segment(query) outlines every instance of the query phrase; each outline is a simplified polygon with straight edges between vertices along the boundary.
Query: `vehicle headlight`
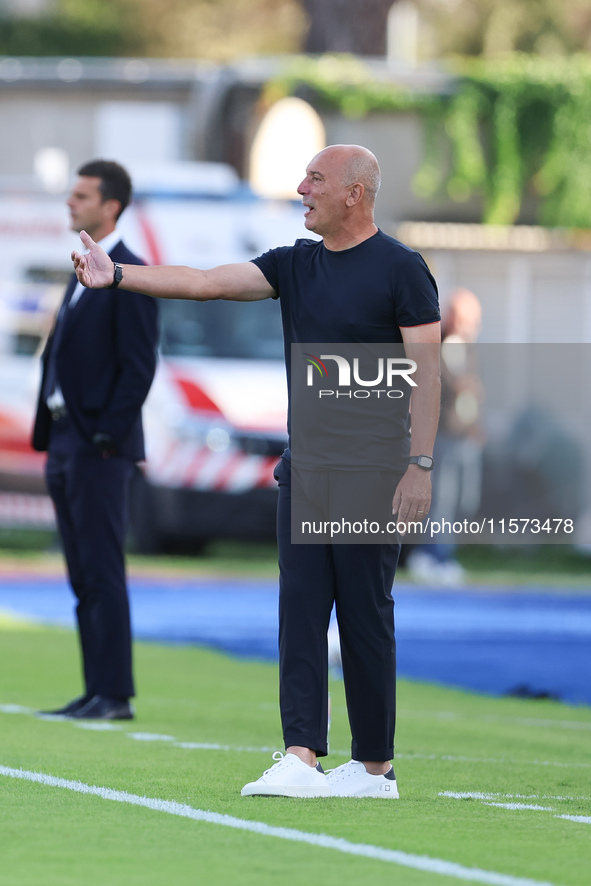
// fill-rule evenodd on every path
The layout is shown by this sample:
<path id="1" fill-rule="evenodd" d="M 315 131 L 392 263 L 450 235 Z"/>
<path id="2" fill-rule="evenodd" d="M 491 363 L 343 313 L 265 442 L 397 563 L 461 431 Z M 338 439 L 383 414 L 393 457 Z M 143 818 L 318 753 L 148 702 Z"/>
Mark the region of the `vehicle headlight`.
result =
<path id="1" fill-rule="evenodd" d="M 231 443 L 231 439 L 228 431 L 223 428 L 215 427 L 208 431 L 206 438 L 206 445 L 214 452 L 222 452 L 228 449 Z"/>

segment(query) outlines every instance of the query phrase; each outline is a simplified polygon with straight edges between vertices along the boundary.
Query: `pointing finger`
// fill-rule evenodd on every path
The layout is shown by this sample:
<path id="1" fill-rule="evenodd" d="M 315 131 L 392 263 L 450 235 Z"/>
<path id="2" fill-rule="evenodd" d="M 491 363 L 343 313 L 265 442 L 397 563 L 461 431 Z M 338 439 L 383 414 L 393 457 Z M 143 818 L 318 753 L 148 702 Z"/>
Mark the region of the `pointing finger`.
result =
<path id="1" fill-rule="evenodd" d="M 82 230 L 79 235 L 81 240 L 87 249 L 91 249 L 92 247 L 96 245 L 95 242 L 86 231 Z"/>

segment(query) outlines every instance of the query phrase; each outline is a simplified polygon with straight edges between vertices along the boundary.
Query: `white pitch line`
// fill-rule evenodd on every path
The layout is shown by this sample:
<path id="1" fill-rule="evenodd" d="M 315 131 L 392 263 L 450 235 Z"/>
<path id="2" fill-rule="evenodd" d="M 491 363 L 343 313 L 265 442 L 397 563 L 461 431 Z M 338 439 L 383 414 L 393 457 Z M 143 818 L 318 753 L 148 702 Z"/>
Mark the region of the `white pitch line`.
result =
<path id="1" fill-rule="evenodd" d="M 466 763 L 522 766 L 526 765 L 565 768 L 590 768 L 591 763 L 532 760 L 516 760 L 509 758 L 481 758 L 451 755 L 412 753 L 414 754 L 396 753 L 396 760 L 427 760 Z M 216 750 L 232 752 L 246 752 L 265 753 L 275 751 L 275 747 L 256 747 L 234 746 L 215 743 L 179 742 L 174 737 L 148 733 L 139 733 L 123 732 L 131 739 L 145 741 L 164 741 L 175 747 L 199 750 Z M 63 716 L 49 715 L 41 715 L 33 709 L 11 704 L 0 705 L 0 713 L 34 715 L 37 719 L 47 722 L 69 722 L 76 728 L 100 731 L 122 731 L 122 726 L 114 723 L 95 724 L 76 720 Z M 334 756 L 350 757 L 350 751 L 330 748 L 330 754 Z"/>
<path id="2" fill-rule="evenodd" d="M 464 792 L 442 791 L 437 794 L 441 796 L 454 799 L 470 799 L 491 800 L 501 796 L 507 796 L 502 794 L 496 793 L 474 792 Z"/>
<path id="3" fill-rule="evenodd" d="M 14 704 L 2 704 L 0 707 L 0 712 L 8 714 L 34 714 L 35 712 L 33 709 Z"/>
<path id="4" fill-rule="evenodd" d="M 271 747 L 235 746 L 225 745 L 214 743 L 184 742 L 175 742 L 173 746 L 190 750 L 207 750 L 226 751 L 236 753 L 240 752 L 257 753 L 272 753 L 277 751 L 277 746 Z M 347 756 L 347 752 L 330 751 L 334 754 Z"/>
<path id="5" fill-rule="evenodd" d="M 76 728 L 90 731 L 105 732 L 109 731 L 118 732 L 135 741 L 152 742 L 165 742 L 175 747 L 190 750 L 210 750 L 215 751 L 259 753 L 272 753 L 277 750 L 276 746 L 264 746 L 260 747 L 252 746 L 236 746 L 218 743 L 179 741 L 173 736 L 146 732 L 124 732 L 121 724 L 109 722 L 78 721 L 65 716 L 49 715 L 41 715 L 34 709 L 12 704 L 0 705 L 0 713 L 33 715 L 37 719 L 47 722 L 69 723 Z M 348 751 L 331 750 L 332 755 L 349 757 L 350 755 Z"/>
<path id="6" fill-rule="evenodd" d="M 171 742 L 176 742 L 176 737 L 165 734 L 159 734 L 143 732 L 137 732 L 133 733 L 126 733 L 127 737 L 139 741 L 150 742 L 154 741 Z"/>
<path id="7" fill-rule="evenodd" d="M 590 801 L 591 797 L 583 796 L 543 795 L 524 795 L 511 793 L 489 792 L 465 792 L 443 791 L 438 793 L 438 796 L 446 797 L 454 799 L 470 799 L 493 800 L 498 798 L 527 800 L 538 800 L 577 801 Z"/>
<path id="8" fill-rule="evenodd" d="M 543 811 L 556 813 L 556 808 L 530 804 L 510 802 L 500 802 L 494 798 L 499 797 L 529 799 L 540 799 L 537 795 L 525 796 L 521 795 L 478 792 L 462 792 L 444 791 L 438 793 L 438 796 L 454 799 L 473 799 L 482 801 L 483 805 L 513 810 Z M 591 825 L 591 817 L 565 814 L 556 814 L 552 817 Z M 586 797 L 557 797 L 545 796 L 541 798 L 562 801 L 580 801 L 590 799 Z"/>
<path id="9" fill-rule="evenodd" d="M 556 811 L 551 807 L 546 807 L 535 804 L 530 804 L 511 802 L 502 802 L 495 798 L 512 795 L 490 794 L 479 792 L 458 792 L 447 791 L 441 792 L 437 795 L 454 799 L 472 799 L 481 800 L 484 805 L 515 810 Z"/>
<path id="10" fill-rule="evenodd" d="M 287 828 L 272 826 L 263 822 L 240 819 L 232 816 L 194 808 L 186 804 L 135 795 L 127 792 L 89 785 L 79 781 L 68 780 L 42 773 L 16 769 L 0 765 L 0 775 L 70 790 L 78 793 L 97 796 L 103 799 L 130 804 L 182 817 L 255 833 L 262 836 L 271 837 L 333 850 L 346 854 L 392 863 L 404 867 L 490 886 L 557 886 L 550 883 L 498 873 L 477 868 L 469 868 L 456 863 L 426 856 L 421 856 L 368 844 L 353 843 L 344 839 Z"/>
<path id="11" fill-rule="evenodd" d="M 525 810 L 542 811 L 555 812 L 554 808 L 550 807 L 546 807 L 534 804 L 530 804 L 516 803 L 512 802 L 508 803 L 495 802 L 485 801 L 483 805 L 502 808 L 510 810 Z"/>
<path id="12" fill-rule="evenodd" d="M 77 728 L 89 731 L 104 732 L 120 731 L 122 727 L 117 724 L 107 721 L 75 721 L 76 728 Z M 65 720 L 69 718 L 62 718 Z M 43 719 L 49 719 L 48 717 Z"/>

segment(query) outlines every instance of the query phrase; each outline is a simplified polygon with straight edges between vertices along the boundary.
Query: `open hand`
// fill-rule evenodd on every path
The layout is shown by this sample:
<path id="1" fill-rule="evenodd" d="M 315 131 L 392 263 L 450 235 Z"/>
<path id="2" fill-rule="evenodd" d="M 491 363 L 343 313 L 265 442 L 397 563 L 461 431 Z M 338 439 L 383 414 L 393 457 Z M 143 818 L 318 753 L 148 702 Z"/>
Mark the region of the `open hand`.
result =
<path id="1" fill-rule="evenodd" d="M 97 245 L 85 231 L 80 231 L 80 238 L 89 252 L 83 255 L 73 250 L 71 255 L 75 272 L 79 281 L 87 288 L 106 288 L 112 284 L 114 273 L 114 263 L 101 247 Z"/>

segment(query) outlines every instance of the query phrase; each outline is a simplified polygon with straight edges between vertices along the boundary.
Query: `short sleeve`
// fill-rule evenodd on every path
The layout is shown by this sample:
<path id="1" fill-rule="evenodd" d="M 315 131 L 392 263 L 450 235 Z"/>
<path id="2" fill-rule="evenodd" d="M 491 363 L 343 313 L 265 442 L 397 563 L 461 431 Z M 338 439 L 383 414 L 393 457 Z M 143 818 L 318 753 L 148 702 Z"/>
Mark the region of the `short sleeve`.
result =
<path id="1" fill-rule="evenodd" d="M 439 301 L 436 283 L 421 255 L 410 250 L 405 259 L 398 267 L 396 278 L 394 282 L 396 320 L 398 327 L 406 327 L 417 326 L 436 322 L 440 320 Z"/>
<path id="2" fill-rule="evenodd" d="M 280 265 L 285 253 L 289 250 L 290 247 L 278 247 L 270 250 L 251 260 L 261 271 L 270 285 L 274 290 L 276 294 L 274 298 L 280 297 Z"/>

